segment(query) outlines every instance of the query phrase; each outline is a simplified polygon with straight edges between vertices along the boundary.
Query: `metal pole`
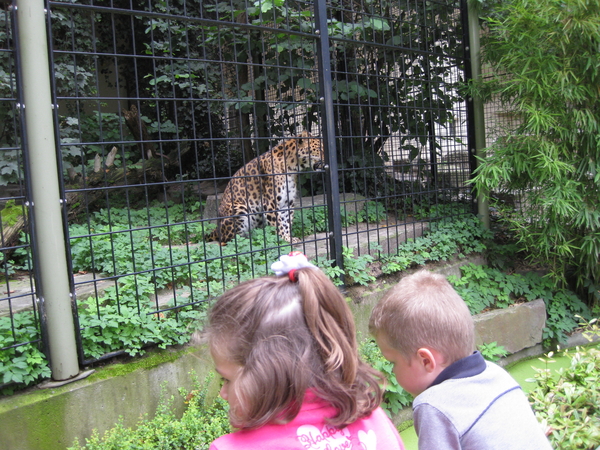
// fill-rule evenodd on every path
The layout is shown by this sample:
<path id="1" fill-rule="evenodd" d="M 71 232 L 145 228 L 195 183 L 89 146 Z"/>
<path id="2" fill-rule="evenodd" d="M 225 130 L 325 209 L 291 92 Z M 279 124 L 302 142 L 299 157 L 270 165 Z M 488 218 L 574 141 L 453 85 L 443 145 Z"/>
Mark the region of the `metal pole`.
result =
<path id="1" fill-rule="evenodd" d="M 473 80 L 477 80 L 481 79 L 481 61 L 480 38 L 480 29 L 478 3 L 472 0 L 468 0 L 468 27 L 471 76 Z M 481 158 L 485 157 L 486 138 L 485 133 L 485 121 L 483 101 L 477 96 L 472 98 L 473 106 L 473 116 L 475 136 L 475 145 L 474 154 Z M 490 229 L 489 204 L 485 192 L 477 192 L 478 217 L 486 229 Z"/>
<path id="2" fill-rule="evenodd" d="M 343 268 L 342 237 L 339 186 L 338 167 L 335 134 L 335 129 L 333 105 L 333 93 L 329 41 L 327 23 L 327 12 L 325 0 L 314 0 L 315 11 L 316 31 L 318 36 L 317 45 L 321 110 L 322 114 L 322 131 L 326 165 L 326 177 L 328 212 L 330 235 L 329 234 L 330 251 L 338 267 Z"/>
<path id="3" fill-rule="evenodd" d="M 50 73 L 44 2 L 43 0 L 18 0 L 16 13 L 17 17 L 22 95 L 22 108 L 27 131 L 27 144 L 31 190 L 30 197 L 30 209 L 35 216 L 33 240 L 37 250 L 41 289 L 37 289 L 46 315 L 52 376 L 56 380 L 66 380 L 78 374 L 79 370 L 71 298 L 62 213 L 53 118 L 53 108 L 50 83 Z"/>

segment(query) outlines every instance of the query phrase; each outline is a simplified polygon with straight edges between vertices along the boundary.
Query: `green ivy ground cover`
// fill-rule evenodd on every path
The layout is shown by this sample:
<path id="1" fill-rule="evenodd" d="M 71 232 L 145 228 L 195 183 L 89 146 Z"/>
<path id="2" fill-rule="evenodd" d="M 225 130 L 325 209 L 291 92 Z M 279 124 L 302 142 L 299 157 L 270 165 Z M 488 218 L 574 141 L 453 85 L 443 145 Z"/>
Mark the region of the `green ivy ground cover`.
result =
<path id="1" fill-rule="evenodd" d="M 210 300 L 242 280 L 268 274 L 270 265 L 284 249 L 277 246 L 277 235 L 271 230 L 258 230 L 249 238 L 238 237 L 236 246 L 177 246 L 178 243 L 197 242 L 206 230 L 198 223 L 185 223 L 188 212 L 180 205 L 171 205 L 167 212 L 162 204 L 145 211 L 117 210 L 109 212 L 97 211 L 86 225 L 71 225 L 74 270 L 103 270 L 109 275 L 136 272 L 136 275 L 122 276 L 115 285 L 106 289 L 97 299 L 93 297 L 79 302 L 79 322 L 82 329 L 82 340 L 86 357 L 97 358 L 107 353 L 124 349 L 131 355 L 142 354 L 146 345 L 166 346 L 185 343 L 203 318 Z M 429 228 L 421 237 L 402 243 L 394 253 L 356 256 L 351 248 L 343 248 L 344 271 L 327 261 L 318 261 L 319 265 L 336 284 L 341 284 L 341 275 L 349 283 L 367 285 L 374 281 L 377 271 L 389 274 L 434 262 L 490 250 L 492 234 L 483 229 L 475 217 L 468 215 L 459 215 L 454 218 L 430 222 Z M 576 313 L 589 320 L 588 308 L 570 291 L 555 289 L 549 281 L 534 274 L 526 275 L 507 273 L 498 267 L 464 266 L 462 278 L 450 279 L 475 314 L 486 308 L 505 307 L 515 302 L 544 298 L 549 316 L 544 338 L 548 341 L 561 339 L 578 324 L 573 318 Z M 0 351 L 0 382 L 12 384 L 2 392 L 10 393 L 16 388 L 33 384 L 51 375 L 46 360 L 35 344 Z M 39 339 L 29 311 L 0 318 L 0 346 L 11 346 L 16 332 L 22 342 Z M 156 307 L 152 301 L 157 290 L 172 286 L 176 294 L 164 313 L 154 313 Z M 366 202 L 362 214 L 356 214 L 357 220 L 379 220 L 382 211 L 376 202 Z M 492 252 L 495 256 L 503 254 L 496 245 Z M 453 212 L 465 213 L 459 205 Z M 391 406 L 395 402 L 390 392 Z M 190 264 L 190 260 L 202 262 Z"/>

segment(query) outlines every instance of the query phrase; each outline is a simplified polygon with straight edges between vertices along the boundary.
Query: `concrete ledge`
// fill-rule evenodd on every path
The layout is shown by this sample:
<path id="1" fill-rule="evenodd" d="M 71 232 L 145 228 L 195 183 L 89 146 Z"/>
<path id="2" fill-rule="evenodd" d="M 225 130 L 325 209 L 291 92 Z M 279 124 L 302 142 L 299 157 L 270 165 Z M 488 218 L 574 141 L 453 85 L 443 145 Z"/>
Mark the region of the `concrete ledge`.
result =
<path id="1" fill-rule="evenodd" d="M 175 411 L 183 412 L 183 400 L 177 391 L 180 387 L 190 390 L 194 387 L 194 372 L 202 383 L 213 366 L 205 346 L 195 350 L 189 349 L 176 351 L 168 350 L 125 364 L 116 364 L 100 369 L 88 378 L 58 388 L 46 389 L 35 389 L 9 397 L 0 398 L 0 449 L 5 450 L 63 450 L 73 444 L 76 437 L 82 446 L 95 428 L 102 434 L 113 426 L 121 418 L 125 427 L 133 427 L 146 414 L 153 416 L 162 395 L 169 399 L 173 395 Z"/>
<path id="2" fill-rule="evenodd" d="M 542 335 L 546 319 L 545 303 L 541 298 L 531 302 L 515 305 L 505 309 L 495 310 L 480 314 L 474 317 L 476 333 L 476 345 L 487 343 L 496 342 L 504 347 L 511 354 L 536 345 L 542 342 Z"/>

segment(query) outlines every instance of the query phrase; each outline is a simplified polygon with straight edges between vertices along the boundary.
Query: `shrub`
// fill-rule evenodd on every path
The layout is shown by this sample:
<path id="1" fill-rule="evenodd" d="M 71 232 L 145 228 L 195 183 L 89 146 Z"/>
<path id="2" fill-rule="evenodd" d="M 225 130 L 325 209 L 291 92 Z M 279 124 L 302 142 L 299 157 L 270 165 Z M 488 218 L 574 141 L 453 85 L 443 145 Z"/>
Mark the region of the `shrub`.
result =
<path id="1" fill-rule="evenodd" d="M 514 126 L 499 131 L 501 136 L 489 150 L 486 158 L 482 158 L 474 181 L 479 192 L 518 191 L 522 196 L 519 208 L 508 219 L 521 247 L 526 250 L 532 260 L 550 268 L 554 281 L 563 286 L 572 276 L 583 293 L 598 296 L 600 280 L 600 211 L 596 205 L 600 194 L 600 131 L 598 86 L 600 61 L 598 46 L 600 30 L 600 1 L 556 0 L 539 1 L 523 0 L 495 2 L 483 43 L 483 59 L 492 67 L 492 74 L 471 91 L 489 101 L 500 102 L 503 108 L 513 119 Z"/>
<path id="2" fill-rule="evenodd" d="M 559 375 L 553 375 L 550 369 L 538 369 L 535 377 L 536 387 L 529 392 L 529 399 L 538 418 L 550 431 L 549 438 L 554 448 L 565 450 L 574 450 L 579 449 L 590 450 L 597 449 L 600 444 L 600 391 L 597 387 L 600 383 L 600 350 L 596 347 L 578 347 L 573 351 L 566 350 L 564 354 L 571 357 L 571 365 L 567 368 L 562 368 L 555 372 Z M 596 337 L 600 335 L 597 323 L 592 323 L 592 330 Z M 551 352 L 545 362 L 552 363 L 552 354 Z"/>
<path id="3" fill-rule="evenodd" d="M 221 397 L 213 400 L 207 396 L 208 386 L 211 378 L 209 375 L 202 386 L 197 383 L 196 389 L 190 392 L 180 389 L 180 393 L 185 400 L 187 406 L 181 418 L 176 418 L 172 405 L 175 398 L 161 399 L 155 416 L 151 419 L 145 417 L 139 420 L 136 428 L 124 427 L 121 420 L 101 436 L 95 429 L 91 437 L 87 439 L 85 445 L 81 446 L 77 439 L 69 450 L 147 450 L 153 449 L 170 450 L 203 450 L 208 449 L 211 442 L 215 439 L 231 431 L 228 416 L 228 404 Z"/>
<path id="4" fill-rule="evenodd" d="M 565 289 L 556 289 L 553 283 L 547 277 L 542 277 L 534 272 L 524 274 L 507 273 L 491 267 L 476 265 L 472 263 L 461 267 L 461 277 L 449 276 L 448 279 L 467 304 L 472 314 L 477 314 L 487 309 L 500 308 L 505 308 L 515 303 L 534 300 L 540 298 L 545 301 L 548 316 L 544 333 L 544 339 L 548 341 L 564 341 L 568 333 L 578 326 L 576 315 L 580 315 L 589 320 L 590 314 L 589 309 L 581 299 L 574 293 Z"/>
<path id="5" fill-rule="evenodd" d="M 382 354 L 374 339 L 370 338 L 363 341 L 360 346 L 360 354 L 362 359 L 385 376 L 387 381 L 381 406 L 391 418 L 391 414 L 396 414 L 404 407 L 411 405 L 413 397 L 408 393 L 399 385 L 393 372 L 393 364 L 385 359 Z"/>
<path id="6" fill-rule="evenodd" d="M 440 261 L 449 259 L 458 253 L 459 258 L 471 253 L 485 251 L 486 247 L 485 241 L 491 237 L 491 233 L 483 228 L 480 222 L 474 216 L 464 216 L 432 223 L 429 230 L 422 236 L 415 239 L 410 239 L 398 247 L 397 253 L 382 256 L 382 273 L 389 274 L 405 270 L 415 265 L 423 265 L 430 261 Z"/>

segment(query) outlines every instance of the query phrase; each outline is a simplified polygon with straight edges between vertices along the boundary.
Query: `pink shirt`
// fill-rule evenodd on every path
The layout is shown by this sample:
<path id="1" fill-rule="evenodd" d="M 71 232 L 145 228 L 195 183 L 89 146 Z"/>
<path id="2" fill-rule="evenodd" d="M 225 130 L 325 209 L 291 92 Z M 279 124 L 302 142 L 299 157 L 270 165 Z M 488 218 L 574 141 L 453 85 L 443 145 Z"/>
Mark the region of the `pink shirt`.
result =
<path id="1" fill-rule="evenodd" d="M 254 450 L 286 450 L 291 449 L 330 450 L 404 450 L 404 446 L 396 429 L 382 409 L 378 408 L 369 415 L 341 429 L 333 427 L 325 423 L 324 418 L 335 415 L 335 409 L 326 402 L 316 397 L 312 393 L 307 393 L 304 403 L 298 415 L 290 422 L 286 424 L 270 424 L 254 430 L 243 430 L 222 436 L 214 441 L 210 446 L 210 450 L 230 450 L 235 449 Z"/>

